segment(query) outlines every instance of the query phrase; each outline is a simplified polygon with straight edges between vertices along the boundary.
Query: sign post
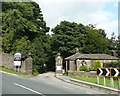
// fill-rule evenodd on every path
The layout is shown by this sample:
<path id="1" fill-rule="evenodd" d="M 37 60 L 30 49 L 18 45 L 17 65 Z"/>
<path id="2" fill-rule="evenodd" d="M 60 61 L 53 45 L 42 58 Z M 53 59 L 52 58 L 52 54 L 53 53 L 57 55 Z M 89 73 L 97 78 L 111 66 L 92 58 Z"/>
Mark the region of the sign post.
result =
<path id="1" fill-rule="evenodd" d="M 104 75 L 104 86 L 106 86 L 106 79 Z"/>
<path id="2" fill-rule="evenodd" d="M 15 53 L 14 56 L 14 61 L 13 65 L 15 66 L 15 71 L 20 72 L 21 60 L 21 54 L 19 53 Z"/>
<path id="3" fill-rule="evenodd" d="M 97 75 L 97 84 L 99 84 L 99 77 Z"/>
<path id="4" fill-rule="evenodd" d="M 119 85 L 118 88 L 120 91 L 120 78 L 118 78 Z"/>
<path id="5" fill-rule="evenodd" d="M 114 82 L 113 78 L 110 78 L 110 81 L 111 87 L 114 87 Z"/>

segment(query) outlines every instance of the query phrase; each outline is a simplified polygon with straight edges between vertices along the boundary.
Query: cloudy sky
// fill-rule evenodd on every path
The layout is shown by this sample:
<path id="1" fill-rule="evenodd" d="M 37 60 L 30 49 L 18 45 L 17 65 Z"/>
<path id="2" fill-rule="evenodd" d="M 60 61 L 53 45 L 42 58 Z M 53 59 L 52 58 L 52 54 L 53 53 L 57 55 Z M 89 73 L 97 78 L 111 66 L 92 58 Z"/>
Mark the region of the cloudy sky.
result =
<path id="1" fill-rule="evenodd" d="M 44 18 L 44 19 L 49 27 L 52 28 L 53 28 L 62 21 L 65 20 L 72 22 L 81 23 L 85 25 L 91 24 L 96 25 L 97 28 L 101 28 L 104 29 L 107 34 L 107 38 L 108 37 L 110 38 L 112 33 L 115 32 L 115 35 L 118 35 L 118 0 L 99 0 L 101 1 L 95 0 L 84 0 L 84 3 L 83 0 L 32 0 L 38 3 L 42 11 Z"/>

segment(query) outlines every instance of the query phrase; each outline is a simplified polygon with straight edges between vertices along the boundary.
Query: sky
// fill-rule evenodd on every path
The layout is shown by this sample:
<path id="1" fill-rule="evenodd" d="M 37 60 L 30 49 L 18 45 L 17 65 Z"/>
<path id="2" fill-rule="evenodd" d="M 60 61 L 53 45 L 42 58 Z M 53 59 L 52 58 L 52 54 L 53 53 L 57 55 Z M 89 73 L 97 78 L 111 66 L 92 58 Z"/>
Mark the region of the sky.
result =
<path id="1" fill-rule="evenodd" d="M 48 27 L 53 28 L 62 21 L 66 20 L 70 22 L 75 22 L 79 24 L 80 23 L 84 24 L 85 25 L 91 24 L 95 25 L 98 29 L 100 28 L 105 30 L 105 34 L 106 33 L 108 38 L 110 38 L 112 33 L 114 32 L 117 37 L 118 35 L 118 0 L 84 0 L 84 3 L 83 0 L 32 0 L 39 4 L 40 7 L 42 11 L 43 17 L 44 15 L 44 19 L 46 22 Z M 52 34 L 51 31 L 48 33 Z"/>

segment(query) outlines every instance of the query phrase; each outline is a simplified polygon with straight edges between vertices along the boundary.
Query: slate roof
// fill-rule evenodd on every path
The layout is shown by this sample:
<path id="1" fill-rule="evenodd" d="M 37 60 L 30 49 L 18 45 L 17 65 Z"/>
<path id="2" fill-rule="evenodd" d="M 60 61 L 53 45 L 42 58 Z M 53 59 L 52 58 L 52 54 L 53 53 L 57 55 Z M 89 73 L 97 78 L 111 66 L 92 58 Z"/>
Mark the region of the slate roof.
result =
<path id="1" fill-rule="evenodd" d="M 81 54 L 78 52 L 64 59 L 67 60 L 74 60 L 79 59 L 88 60 L 92 60 L 90 59 L 95 60 L 120 60 L 120 58 L 117 58 L 117 57 L 105 54 Z"/>

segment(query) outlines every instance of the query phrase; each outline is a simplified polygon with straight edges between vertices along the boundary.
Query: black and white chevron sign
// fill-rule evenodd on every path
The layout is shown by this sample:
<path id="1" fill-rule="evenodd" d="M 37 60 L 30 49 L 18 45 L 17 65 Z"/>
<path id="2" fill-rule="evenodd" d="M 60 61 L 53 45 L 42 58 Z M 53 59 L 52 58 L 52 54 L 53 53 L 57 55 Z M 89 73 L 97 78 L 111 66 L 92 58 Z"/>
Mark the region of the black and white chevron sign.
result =
<path id="1" fill-rule="evenodd" d="M 116 77 L 120 77 L 120 68 L 98 68 L 97 71 L 97 75 L 100 76 L 107 76 Z"/>
<path id="2" fill-rule="evenodd" d="M 111 76 L 114 77 L 120 77 L 120 68 L 111 68 Z"/>
<path id="3" fill-rule="evenodd" d="M 110 76 L 110 69 L 106 68 L 98 68 L 97 71 L 97 75 L 102 76 Z"/>

